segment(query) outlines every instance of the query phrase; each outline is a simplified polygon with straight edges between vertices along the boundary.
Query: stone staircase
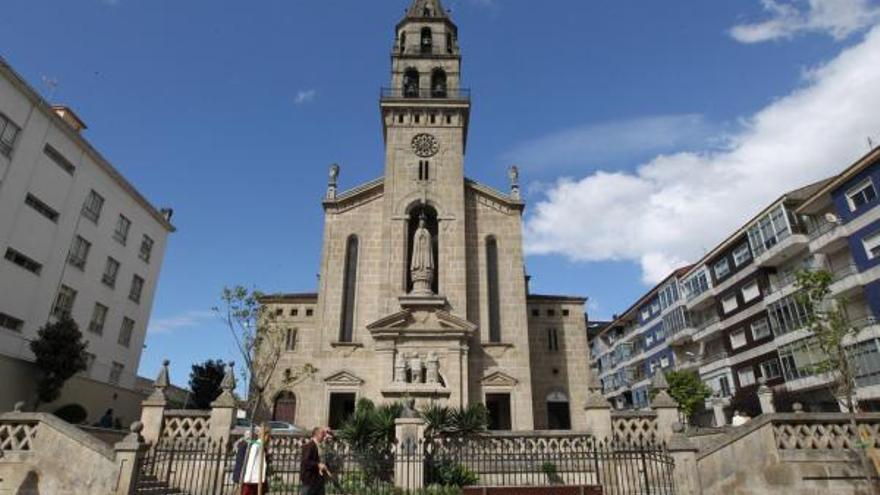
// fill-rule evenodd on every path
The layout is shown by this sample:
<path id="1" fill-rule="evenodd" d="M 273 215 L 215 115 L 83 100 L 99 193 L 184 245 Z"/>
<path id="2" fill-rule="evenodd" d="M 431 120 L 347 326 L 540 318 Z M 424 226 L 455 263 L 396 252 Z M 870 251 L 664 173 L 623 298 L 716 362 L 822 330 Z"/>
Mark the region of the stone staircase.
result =
<path id="1" fill-rule="evenodd" d="M 136 495 L 190 495 L 189 493 L 172 487 L 166 482 L 159 479 L 153 475 L 142 475 L 139 479 Z"/>

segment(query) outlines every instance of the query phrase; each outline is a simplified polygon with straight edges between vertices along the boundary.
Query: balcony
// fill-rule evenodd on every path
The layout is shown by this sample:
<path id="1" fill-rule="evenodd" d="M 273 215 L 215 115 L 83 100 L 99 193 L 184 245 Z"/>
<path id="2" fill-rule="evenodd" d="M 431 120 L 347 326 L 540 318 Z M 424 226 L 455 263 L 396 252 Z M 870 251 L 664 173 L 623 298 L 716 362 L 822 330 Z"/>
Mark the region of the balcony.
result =
<path id="1" fill-rule="evenodd" d="M 710 287 L 708 289 L 687 299 L 686 304 L 688 310 L 692 311 L 700 309 L 713 302 L 714 302 L 714 288 Z"/>
<path id="2" fill-rule="evenodd" d="M 777 239 L 775 244 L 767 247 L 767 250 L 755 258 L 755 264 L 759 266 L 770 267 L 778 266 L 784 263 L 799 252 L 806 251 L 809 246 L 810 240 L 808 236 L 798 230 L 794 230 L 792 233 L 781 239 Z"/>
<path id="3" fill-rule="evenodd" d="M 696 333 L 694 336 L 694 341 L 700 341 L 704 340 L 720 330 L 722 327 L 722 323 L 719 317 L 713 317 L 699 324 L 696 329 Z"/>
<path id="4" fill-rule="evenodd" d="M 828 254 L 835 252 L 843 248 L 847 247 L 847 239 L 849 235 L 849 230 L 847 226 L 832 222 L 825 222 L 810 233 L 810 251 L 815 253 Z"/>
<path id="5" fill-rule="evenodd" d="M 442 88 L 438 87 L 434 88 L 381 88 L 380 96 L 381 102 L 396 102 L 418 100 L 429 100 L 441 102 L 451 101 L 466 102 L 470 102 L 471 91 L 467 88 L 450 88 L 446 87 Z"/>
<path id="6" fill-rule="evenodd" d="M 867 282 L 858 268 L 855 264 L 849 264 L 837 269 L 832 272 L 832 283 L 829 288 L 834 295 L 839 296 L 844 296 L 849 295 L 864 286 Z"/>
<path id="7" fill-rule="evenodd" d="M 686 344 L 691 342 L 693 337 L 698 331 L 695 325 L 689 323 L 686 327 L 680 330 L 669 337 L 668 337 L 667 341 L 670 346 L 674 346 Z"/>

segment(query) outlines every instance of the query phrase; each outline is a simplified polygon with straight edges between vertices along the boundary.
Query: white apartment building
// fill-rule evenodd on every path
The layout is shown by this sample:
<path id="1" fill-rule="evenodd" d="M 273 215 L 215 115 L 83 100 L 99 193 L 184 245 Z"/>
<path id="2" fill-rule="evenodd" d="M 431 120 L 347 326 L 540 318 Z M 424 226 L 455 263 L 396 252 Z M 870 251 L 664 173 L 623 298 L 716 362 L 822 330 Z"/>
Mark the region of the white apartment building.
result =
<path id="1" fill-rule="evenodd" d="M 88 344 L 89 370 L 69 382 L 58 402 L 46 406 L 46 410 L 73 404 L 86 408 L 90 422 L 110 408 L 127 412 L 140 395 L 134 395 L 137 371 L 168 235 L 175 230 L 170 221 L 170 210 L 156 210 L 82 135 L 86 125 L 67 107 L 52 107 L 0 57 L 0 378 L 0 410 L 8 410 L 16 401 L 33 401 L 33 356 L 28 346 L 40 327 L 66 311 L 77 322 Z"/>

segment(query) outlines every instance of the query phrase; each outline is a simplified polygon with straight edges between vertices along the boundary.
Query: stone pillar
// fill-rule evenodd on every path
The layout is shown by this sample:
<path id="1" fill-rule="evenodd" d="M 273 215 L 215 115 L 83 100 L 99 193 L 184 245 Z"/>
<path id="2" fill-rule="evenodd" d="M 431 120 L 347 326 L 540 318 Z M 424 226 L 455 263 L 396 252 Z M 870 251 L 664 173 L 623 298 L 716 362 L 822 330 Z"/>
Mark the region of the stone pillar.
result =
<path id="1" fill-rule="evenodd" d="M 696 455 L 699 449 L 684 434 L 684 427 L 677 422 L 672 425 L 672 435 L 670 439 L 668 450 L 674 461 L 674 465 L 673 478 L 677 495 L 698 495 L 702 494 Z"/>
<path id="2" fill-rule="evenodd" d="M 766 384 L 766 380 L 763 376 L 759 381 L 760 385 L 757 392 L 762 414 L 772 414 L 776 412 L 775 408 L 773 392 Z"/>
<path id="3" fill-rule="evenodd" d="M 669 386 L 662 371 L 658 370 L 653 377 L 652 388 L 657 392 L 654 398 L 651 402 L 651 408 L 656 412 L 657 430 L 658 439 L 667 443 L 671 441 L 673 433 L 673 425 L 679 422 L 679 408 L 678 404 L 668 393 Z"/>
<path id="4" fill-rule="evenodd" d="M 416 417 L 414 411 L 408 408 L 404 413 L 404 417 L 395 420 L 395 434 L 397 451 L 395 457 L 394 473 L 395 477 L 395 486 L 400 489 L 414 491 L 424 487 L 424 445 L 425 423 L 423 419 Z"/>
<path id="5" fill-rule="evenodd" d="M 448 348 L 446 352 L 445 366 L 441 370 L 447 381 L 446 385 L 451 391 L 448 403 L 448 407 L 463 407 L 467 402 L 467 360 L 466 347 L 459 343 L 455 343 Z"/>
<path id="6" fill-rule="evenodd" d="M 715 395 L 711 400 L 711 404 L 713 411 L 714 415 L 715 427 L 721 427 L 726 426 L 727 422 L 725 413 L 724 408 L 726 405 L 726 401 L 722 397 Z"/>
<path id="7" fill-rule="evenodd" d="M 233 427 L 236 416 L 237 404 L 233 394 L 236 384 L 234 374 L 234 363 L 230 362 L 226 369 L 224 377 L 221 383 L 222 394 L 211 404 L 211 411 L 209 423 L 209 435 L 213 440 L 225 444 L 229 440 L 231 428 Z"/>
<path id="8" fill-rule="evenodd" d="M 392 341 L 378 341 L 376 345 L 375 353 L 377 362 L 379 366 L 379 370 L 378 383 L 382 386 L 386 386 L 394 382 L 394 370 L 396 354 L 403 351 L 398 350 L 396 352 Z"/>
<path id="9" fill-rule="evenodd" d="M 125 437 L 122 441 L 115 444 L 114 447 L 118 471 L 117 483 L 115 495 L 132 495 L 136 493 L 137 471 L 147 447 L 141 434 L 143 427 L 142 423 L 135 421 L 130 426 L 130 434 Z"/>
<path id="10" fill-rule="evenodd" d="M 169 366 L 170 362 L 167 359 L 163 361 L 162 367 L 154 383 L 154 391 L 146 400 L 142 402 L 141 422 L 143 427 L 142 431 L 142 435 L 145 441 L 150 444 L 154 444 L 160 439 L 164 417 L 164 413 L 167 403 L 167 399 L 165 393 L 165 389 L 170 385 L 169 376 Z"/>
<path id="11" fill-rule="evenodd" d="M 588 388 L 587 398 L 584 407 L 586 419 L 586 427 L 597 440 L 602 441 L 609 441 L 613 439 L 613 428 L 611 416 L 611 405 L 605 398 L 602 393 L 602 389 L 598 377 L 595 373 L 591 373 Z"/>

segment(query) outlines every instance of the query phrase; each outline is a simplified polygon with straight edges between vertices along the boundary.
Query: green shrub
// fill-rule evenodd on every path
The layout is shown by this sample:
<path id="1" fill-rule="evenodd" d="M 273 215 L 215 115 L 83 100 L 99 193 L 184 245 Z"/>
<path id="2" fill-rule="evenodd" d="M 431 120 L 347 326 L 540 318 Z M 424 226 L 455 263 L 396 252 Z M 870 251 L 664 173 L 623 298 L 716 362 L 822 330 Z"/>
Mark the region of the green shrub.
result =
<path id="1" fill-rule="evenodd" d="M 450 487 L 461 487 L 474 485 L 478 482 L 479 478 L 476 473 L 466 467 L 451 460 L 445 459 L 435 464 L 432 479 L 428 481 L 434 484 Z"/>

